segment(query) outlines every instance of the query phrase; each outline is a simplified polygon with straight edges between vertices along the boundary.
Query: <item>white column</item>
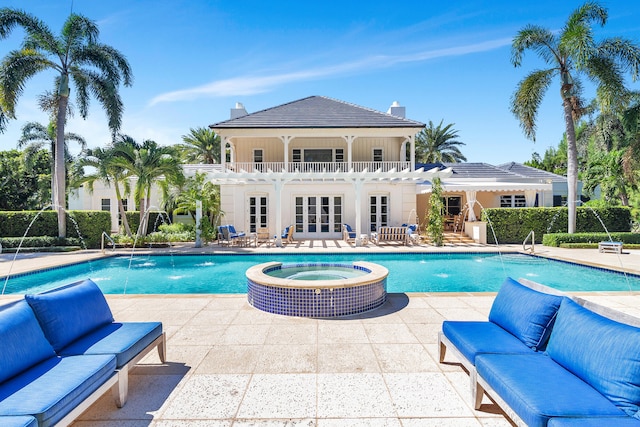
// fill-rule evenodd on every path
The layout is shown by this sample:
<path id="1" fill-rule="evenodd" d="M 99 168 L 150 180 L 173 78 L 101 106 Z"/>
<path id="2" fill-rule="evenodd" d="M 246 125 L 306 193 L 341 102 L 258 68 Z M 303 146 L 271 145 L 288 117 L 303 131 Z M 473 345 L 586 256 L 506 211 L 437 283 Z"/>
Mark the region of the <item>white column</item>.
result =
<path id="1" fill-rule="evenodd" d="M 225 136 L 221 137 L 221 149 L 220 162 L 222 169 L 223 172 L 227 171 L 226 170 L 226 152 L 227 138 L 228 137 Z"/>
<path id="2" fill-rule="evenodd" d="M 415 138 L 414 134 L 409 136 L 410 148 L 410 171 L 414 171 L 415 169 Z"/>
<path id="3" fill-rule="evenodd" d="M 355 230 L 356 234 L 355 239 L 355 246 L 358 247 L 363 246 L 360 238 L 362 232 L 361 215 L 361 206 L 362 192 L 364 181 L 364 179 L 356 178 L 354 181 L 355 203 Z"/>
<path id="4" fill-rule="evenodd" d="M 289 152 L 288 147 L 290 142 L 292 138 L 291 136 L 281 136 L 280 139 L 282 140 L 284 147 L 284 157 L 283 155 L 284 161 L 284 165 L 285 171 L 289 172 Z"/>
<path id="5" fill-rule="evenodd" d="M 276 179 L 273 181 L 275 193 L 276 217 L 276 238 L 275 245 L 278 247 L 282 247 L 282 229 L 283 231 L 282 217 L 281 194 L 283 186 L 283 181 L 279 179 Z"/>
<path id="6" fill-rule="evenodd" d="M 406 138 L 402 143 L 401 145 L 400 152 L 400 159 L 402 162 L 406 161 L 406 145 L 408 141 Z"/>
<path id="7" fill-rule="evenodd" d="M 202 205 L 202 201 L 200 200 L 196 200 L 196 207 L 195 222 L 196 220 L 195 230 L 196 234 L 195 247 L 198 248 L 202 247 L 201 235 Z"/>
<path id="8" fill-rule="evenodd" d="M 354 136 L 343 136 L 347 144 L 347 170 L 351 170 L 352 166 L 352 160 L 353 162 L 352 155 L 352 145 L 355 138 Z"/>

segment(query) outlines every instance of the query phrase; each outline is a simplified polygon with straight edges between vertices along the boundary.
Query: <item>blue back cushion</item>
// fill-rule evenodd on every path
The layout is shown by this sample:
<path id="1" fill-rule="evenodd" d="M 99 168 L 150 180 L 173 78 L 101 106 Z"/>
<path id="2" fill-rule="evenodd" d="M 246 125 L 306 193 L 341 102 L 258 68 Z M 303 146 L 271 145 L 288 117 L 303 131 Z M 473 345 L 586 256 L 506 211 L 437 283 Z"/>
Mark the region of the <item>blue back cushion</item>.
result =
<path id="1" fill-rule="evenodd" d="M 51 345 L 47 340 L 32 310 L 26 302 L 23 300 L 0 307 L 0 383 L 49 358 L 57 356 Z"/>
<path id="2" fill-rule="evenodd" d="M 556 321 L 548 343 L 547 352 L 552 359 L 592 386 L 629 415 L 639 417 L 640 403 L 640 329 L 608 319 L 585 308 L 566 298 L 560 307 Z"/>
<path id="3" fill-rule="evenodd" d="M 506 330 L 519 339 L 526 345 L 535 351 L 543 349 L 549 334 L 559 307 L 563 297 L 539 292 L 523 285 L 508 277 L 503 284 L 493 303 L 489 316 L 489 320 Z"/>
<path id="4" fill-rule="evenodd" d="M 95 283 L 89 279 L 34 295 L 26 295 L 25 298 L 33 310 L 47 338 L 57 353 L 72 342 L 86 334 L 102 326 L 113 322 L 113 316 L 102 292 Z"/>
<path id="5" fill-rule="evenodd" d="M 353 231 L 350 225 L 348 224 L 344 224 L 347 232 L 351 232 Z"/>

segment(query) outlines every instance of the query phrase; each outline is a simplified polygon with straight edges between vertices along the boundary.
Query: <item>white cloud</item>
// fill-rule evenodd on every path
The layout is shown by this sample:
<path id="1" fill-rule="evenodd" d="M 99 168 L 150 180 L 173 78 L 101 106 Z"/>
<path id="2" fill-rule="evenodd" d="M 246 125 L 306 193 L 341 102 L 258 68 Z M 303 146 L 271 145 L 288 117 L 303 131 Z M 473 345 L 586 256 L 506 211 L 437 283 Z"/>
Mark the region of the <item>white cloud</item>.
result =
<path id="1" fill-rule="evenodd" d="M 209 98 L 245 95 L 250 95 L 267 92 L 282 84 L 298 81 L 310 80 L 357 72 L 364 72 L 377 68 L 384 68 L 403 63 L 420 62 L 443 57 L 460 56 L 497 49 L 511 44 L 512 40 L 508 37 L 474 44 L 447 48 L 430 50 L 404 55 L 380 55 L 367 57 L 356 61 L 294 72 L 262 76 L 245 76 L 215 81 L 204 85 L 176 91 L 168 92 L 156 96 L 149 102 L 150 106 L 165 102 L 192 100 L 205 97 Z"/>

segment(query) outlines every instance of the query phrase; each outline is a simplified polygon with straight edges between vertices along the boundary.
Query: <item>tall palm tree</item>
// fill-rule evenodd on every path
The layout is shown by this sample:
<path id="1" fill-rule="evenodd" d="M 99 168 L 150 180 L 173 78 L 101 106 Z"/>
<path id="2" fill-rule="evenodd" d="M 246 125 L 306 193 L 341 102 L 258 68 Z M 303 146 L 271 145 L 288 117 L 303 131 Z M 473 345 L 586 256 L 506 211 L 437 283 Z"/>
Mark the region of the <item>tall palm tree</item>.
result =
<path id="1" fill-rule="evenodd" d="M 117 143 L 105 148 L 88 149 L 85 153 L 77 162 L 77 166 L 82 167 L 92 167 L 93 173 L 85 174 L 74 184 L 80 184 L 87 183 L 90 191 L 93 191 L 93 186 L 96 181 L 100 181 L 104 182 L 108 185 L 114 187 L 118 204 L 118 208 L 124 229 L 126 234 L 131 237 L 132 235 L 122 200 L 122 193 L 119 186 L 123 183 L 124 196 L 130 194 L 130 184 L 128 178 L 127 172 L 123 167 L 119 166 L 117 157 L 119 150 Z"/>
<path id="2" fill-rule="evenodd" d="M 184 160 L 188 163 L 198 163 L 209 164 L 220 163 L 220 138 L 212 129 L 204 127 L 190 128 L 190 134 L 182 136 L 183 144 L 177 144 L 183 151 Z"/>
<path id="3" fill-rule="evenodd" d="M 18 148 L 25 148 L 25 160 L 27 163 L 33 154 L 42 149 L 46 149 L 50 150 L 51 168 L 51 189 L 52 205 L 56 205 L 53 197 L 55 193 L 55 186 L 54 171 L 55 167 L 54 160 L 56 156 L 55 152 L 56 144 L 56 133 L 55 124 L 51 123 L 46 127 L 40 123 L 34 122 L 27 122 L 22 129 L 22 134 L 17 144 Z M 64 153 L 65 163 L 68 164 L 72 162 L 73 158 L 68 149 L 68 142 L 75 142 L 79 144 L 82 150 L 86 150 L 86 140 L 81 136 L 74 133 L 66 132 L 64 136 Z"/>
<path id="4" fill-rule="evenodd" d="M 512 43 L 511 62 L 516 67 L 520 67 L 525 52 L 531 50 L 546 64 L 548 68 L 531 72 L 518 85 L 511 101 L 512 112 L 517 117 L 526 136 L 535 141 L 536 119 L 538 110 L 546 91 L 555 79 L 560 85 L 560 93 L 563 105 L 567 143 L 568 218 L 568 233 L 574 233 L 576 228 L 577 176 L 578 165 L 575 123 L 584 113 L 584 103 L 581 97 L 582 85 L 579 77 L 584 76 L 597 85 L 598 102 L 602 111 L 613 109 L 626 102 L 629 93 L 624 84 L 624 73 L 629 71 L 634 81 L 638 76 L 640 65 L 640 49 L 628 40 L 620 38 L 608 38 L 598 42 L 594 39 L 592 23 L 603 26 L 607 23 L 608 14 L 607 10 L 595 2 L 587 2 L 572 13 L 562 29 L 558 32 L 534 25 L 528 25 L 518 32 Z"/>
<path id="5" fill-rule="evenodd" d="M 139 144 L 129 136 L 120 135 L 116 149 L 113 164 L 125 170 L 128 176 L 137 178 L 134 191 L 134 198 L 139 202 L 140 220 L 139 235 L 146 235 L 146 226 L 147 214 L 150 207 L 151 187 L 156 183 L 160 186 L 164 194 L 168 193 L 169 183 L 180 182 L 184 179 L 178 156 L 174 147 L 160 146 L 154 141 L 146 140 Z"/>
<path id="6" fill-rule="evenodd" d="M 120 128 L 123 106 L 118 90 L 121 83 L 129 87 L 132 82 L 132 72 L 126 59 L 117 49 L 98 42 L 99 30 L 95 22 L 81 15 L 71 14 L 65 22 L 59 36 L 55 36 L 46 24 L 36 17 L 21 10 L 3 7 L 0 11 L 0 39 L 7 38 L 15 27 L 22 27 L 25 32 L 25 37 L 21 48 L 8 53 L 0 65 L 0 107 L 8 117 L 15 118 L 15 106 L 18 98 L 23 92 L 26 82 L 35 75 L 46 70 L 53 70 L 56 74 L 55 80 L 56 94 L 56 153 L 64 154 L 64 138 L 71 82 L 76 88 L 76 102 L 82 117 L 87 118 L 91 96 L 95 97 L 103 107 L 108 118 L 109 129 L 115 134 Z M 56 183 L 54 195 L 58 213 L 58 232 L 61 237 L 66 236 L 65 205 L 66 197 L 64 156 L 60 155 L 55 158 L 55 179 Z"/>
<path id="7" fill-rule="evenodd" d="M 459 136 L 457 130 L 453 129 L 454 124 L 452 123 L 443 127 L 443 120 L 442 120 L 436 127 L 431 120 L 425 129 L 422 130 L 417 134 L 415 143 L 416 157 L 419 162 L 427 163 L 450 162 L 454 163 L 466 161 L 466 158 L 458 147 L 466 144 L 458 140 Z"/>

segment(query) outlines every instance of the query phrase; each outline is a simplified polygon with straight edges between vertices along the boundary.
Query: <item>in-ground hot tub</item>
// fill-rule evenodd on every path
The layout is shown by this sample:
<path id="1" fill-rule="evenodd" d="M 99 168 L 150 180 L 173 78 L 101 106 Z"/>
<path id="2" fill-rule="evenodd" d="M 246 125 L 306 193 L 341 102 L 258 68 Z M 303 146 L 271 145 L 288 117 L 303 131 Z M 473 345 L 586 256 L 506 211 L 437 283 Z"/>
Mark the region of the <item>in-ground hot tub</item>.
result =
<path id="1" fill-rule="evenodd" d="M 261 310 L 276 314 L 305 317 L 330 317 L 343 316 L 360 313 L 374 309 L 384 304 L 386 300 L 386 281 L 389 271 L 381 265 L 362 261 L 351 263 L 312 263 L 284 264 L 277 262 L 262 263 L 246 270 L 248 303 Z"/>

